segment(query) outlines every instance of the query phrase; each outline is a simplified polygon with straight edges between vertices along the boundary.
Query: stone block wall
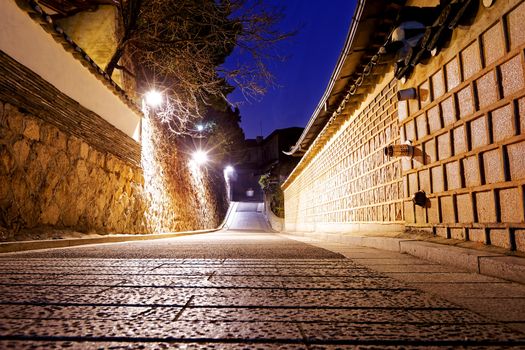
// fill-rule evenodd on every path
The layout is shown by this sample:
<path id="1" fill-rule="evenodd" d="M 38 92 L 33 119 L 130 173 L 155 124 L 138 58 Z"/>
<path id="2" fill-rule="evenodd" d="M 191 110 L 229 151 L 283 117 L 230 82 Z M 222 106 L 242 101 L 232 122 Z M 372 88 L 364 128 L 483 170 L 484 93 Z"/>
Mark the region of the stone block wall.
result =
<path id="1" fill-rule="evenodd" d="M 431 59 L 427 65 L 418 65 L 412 77 L 403 84 L 399 84 L 400 89 L 414 87 L 418 90 L 418 98 L 398 104 L 401 141 L 411 140 L 422 155 L 411 159 L 403 159 L 404 210 L 407 228 L 429 231 L 444 237 L 481 242 L 511 249 L 525 251 L 524 191 L 525 173 L 525 1 L 498 1 L 490 8 L 481 8 L 472 26 L 455 30 L 449 47 Z M 418 190 L 424 190 L 430 199 L 427 207 L 415 206 L 409 198 Z"/>
<path id="2" fill-rule="evenodd" d="M 353 231 L 376 230 L 399 231 L 403 229 L 403 197 L 401 175 L 401 165 L 399 159 L 388 159 L 384 154 L 383 148 L 389 144 L 400 142 L 397 118 L 397 84 L 391 73 L 386 75 L 367 99 L 346 121 L 335 134 L 312 159 L 285 190 L 285 230 L 298 231 L 349 232 Z"/>
<path id="3" fill-rule="evenodd" d="M 135 233 L 147 232 L 147 225 L 143 213 L 147 207 L 142 195 L 142 187 L 144 182 L 140 168 L 134 167 L 111 154 L 98 151 L 77 137 L 68 135 L 56 127 L 28 114 L 9 104 L 0 104 L 0 226 L 16 231 L 26 228 L 30 229 L 44 225 L 52 227 L 68 227 L 84 231 L 94 230 L 110 232 Z"/>
<path id="4" fill-rule="evenodd" d="M 116 233 L 127 234 L 216 228 L 219 225 L 226 210 L 224 183 L 211 172 L 201 172 L 198 179 L 193 179 L 188 170 L 186 159 L 172 149 L 168 167 L 173 176 L 178 176 L 177 181 L 157 190 L 162 197 L 151 191 L 155 179 L 145 178 L 143 169 L 106 151 L 97 150 L 86 141 L 70 134 L 43 120 L 7 103 L 0 103 L 0 240 L 16 238 L 16 234 L 49 229 L 65 229 L 79 232 Z M 166 174 L 162 168 L 166 165 L 159 162 L 150 162 L 150 174 Z"/>

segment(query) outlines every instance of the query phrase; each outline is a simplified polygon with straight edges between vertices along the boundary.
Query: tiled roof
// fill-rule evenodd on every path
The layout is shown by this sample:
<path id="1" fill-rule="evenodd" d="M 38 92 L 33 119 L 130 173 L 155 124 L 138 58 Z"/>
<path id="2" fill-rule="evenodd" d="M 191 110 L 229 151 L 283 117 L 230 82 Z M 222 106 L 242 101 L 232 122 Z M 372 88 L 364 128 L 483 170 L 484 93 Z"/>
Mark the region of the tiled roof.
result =
<path id="1" fill-rule="evenodd" d="M 126 94 L 126 93 L 91 57 L 79 46 L 73 40 L 64 30 L 53 21 L 51 15 L 47 14 L 37 2 L 33 0 L 28 1 L 29 7 L 23 8 L 33 20 L 40 24 L 45 31 L 52 35 L 55 41 L 63 46 L 66 51 L 70 53 L 98 79 L 130 108 L 141 116 L 142 112 L 133 99 Z"/>
<path id="2" fill-rule="evenodd" d="M 314 111 L 303 133 L 298 141 L 287 154 L 301 157 L 306 152 L 328 123 L 333 123 L 338 116 L 350 105 L 356 104 L 366 95 L 367 85 L 365 80 L 369 80 L 369 76 L 376 74 L 375 67 L 391 63 L 380 60 L 381 56 L 380 49 L 387 40 L 393 23 L 402 2 L 397 2 L 378 0 L 358 0 L 346 41 L 328 85 L 317 107 Z"/>

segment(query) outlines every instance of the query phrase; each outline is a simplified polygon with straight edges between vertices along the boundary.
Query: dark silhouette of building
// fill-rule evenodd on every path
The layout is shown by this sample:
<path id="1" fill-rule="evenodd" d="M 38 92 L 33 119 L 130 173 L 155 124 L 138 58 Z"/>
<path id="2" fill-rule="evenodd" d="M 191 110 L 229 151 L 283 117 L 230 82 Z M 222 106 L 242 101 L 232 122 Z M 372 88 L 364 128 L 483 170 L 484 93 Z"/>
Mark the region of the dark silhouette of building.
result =
<path id="1" fill-rule="evenodd" d="M 245 144 L 243 149 L 238 151 L 234 156 L 235 162 L 235 175 L 232 182 L 232 201 L 263 201 L 263 192 L 259 183 L 260 176 L 264 174 L 269 174 L 272 181 L 278 182 L 282 182 L 294 168 L 299 159 L 285 154 L 298 139 L 304 128 L 296 127 L 281 129 L 276 129 L 266 138 L 259 136 L 255 139 L 246 139 Z"/>

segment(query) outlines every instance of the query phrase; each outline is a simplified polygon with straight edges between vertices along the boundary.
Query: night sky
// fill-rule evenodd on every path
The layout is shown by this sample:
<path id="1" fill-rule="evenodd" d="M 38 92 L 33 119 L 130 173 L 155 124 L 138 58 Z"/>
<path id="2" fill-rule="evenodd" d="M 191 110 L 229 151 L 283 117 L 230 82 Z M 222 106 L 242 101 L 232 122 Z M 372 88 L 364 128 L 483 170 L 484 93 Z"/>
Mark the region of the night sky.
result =
<path id="1" fill-rule="evenodd" d="M 242 119 L 241 125 L 247 138 L 254 138 L 261 133 L 262 124 L 262 136 L 267 136 L 275 129 L 297 126 L 305 127 L 309 119 L 325 90 L 345 41 L 355 6 L 356 0 L 288 0 L 284 1 L 268 0 L 273 4 L 284 7 L 285 18 L 280 26 L 285 30 L 299 29 L 298 34 L 277 48 L 279 53 L 289 58 L 284 62 L 273 62 L 271 67 L 279 86 L 269 89 L 266 95 L 256 101 L 245 101 L 244 97 L 237 91 L 229 96 L 232 102 L 241 102 L 240 108 Z"/>

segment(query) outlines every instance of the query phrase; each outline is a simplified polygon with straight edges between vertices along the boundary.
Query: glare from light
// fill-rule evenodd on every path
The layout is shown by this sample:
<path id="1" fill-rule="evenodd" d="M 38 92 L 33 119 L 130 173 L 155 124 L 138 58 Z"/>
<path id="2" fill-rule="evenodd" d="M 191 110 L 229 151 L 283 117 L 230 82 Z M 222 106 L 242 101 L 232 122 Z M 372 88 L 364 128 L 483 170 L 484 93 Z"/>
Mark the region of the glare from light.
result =
<path id="1" fill-rule="evenodd" d="M 149 106 L 154 107 L 156 107 L 163 103 L 163 97 L 161 93 L 155 90 L 150 90 L 152 91 L 148 91 L 145 95 L 146 102 Z"/>
<path id="2" fill-rule="evenodd" d="M 200 132 L 204 130 L 204 126 L 201 124 L 199 124 L 196 126 L 198 131 Z"/>
<path id="3" fill-rule="evenodd" d="M 226 173 L 233 173 L 234 171 L 234 170 L 233 166 L 229 165 L 227 165 L 224 170 L 225 170 Z"/>
<path id="4" fill-rule="evenodd" d="M 204 164 L 209 160 L 207 152 L 206 152 L 202 150 L 198 150 L 193 153 L 192 158 L 193 162 L 197 164 L 198 165 L 202 165 Z"/>

